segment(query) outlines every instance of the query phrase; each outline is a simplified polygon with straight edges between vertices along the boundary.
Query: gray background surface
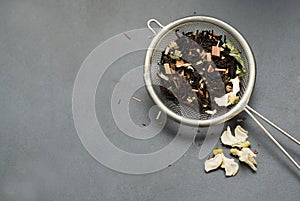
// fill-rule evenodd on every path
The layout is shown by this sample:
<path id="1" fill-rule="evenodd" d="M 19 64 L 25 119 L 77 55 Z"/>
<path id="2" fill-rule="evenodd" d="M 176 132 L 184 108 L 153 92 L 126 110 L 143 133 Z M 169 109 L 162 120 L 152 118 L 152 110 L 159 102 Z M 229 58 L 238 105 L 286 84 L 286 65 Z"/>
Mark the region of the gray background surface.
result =
<path id="1" fill-rule="evenodd" d="M 220 1 L 189 0 L 183 1 L 117 0 L 32 1 L 0 0 L 0 167 L 0 201 L 39 201 L 54 200 L 58 201 L 109 200 L 225 200 L 300 200 L 300 174 L 245 113 L 239 115 L 246 118 L 242 125 L 251 133 L 250 138 L 253 148 L 258 150 L 258 172 L 254 173 L 246 166 L 241 165 L 239 173 L 234 178 L 226 178 L 221 170 L 206 174 L 203 168 L 204 161 L 196 159 L 200 148 L 197 144 L 204 142 L 205 128 L 201 130 L 196 142 L 182 158 L 170 167 L 159 172 L 146 175 L 126 175 L 111 170 L 101 165 L 91 157 L 82 145 L 77 135 L 72 118 L 72 91 L 75 77 L 84 59 L 99 44 L 114 35 L 138 28 L 145 28 L 147 19 L 155 17 L 165 24 L 179 18 L 194 14 L 215 16 L 233 25 L 245 36 L 252 48 L 257 62 L 257 81 L 250 105 L 276 122 L 299 139 L 300 135 L 299 131 L 300 53 L 300 1 Z M 105 82 L 100 83 L 96 98 L 96 106 L 99 122 L 104 113 L 108 114 L 110 90 L 105 90 L 105 85 L 112 86 L 115 82 L 115 78 L 110 78 L 108 72 Z M 141 114 L 153 104 L 143 88 L 137 92 L 144 101 L 143 105 L 131 104 L 133 118 L 138 125 L 149 120 Z M 141 65 L 143 61 L 143 52 L 137 52 L 122 58 L 113 64 L 114 67 L 123 66 L 128 69 Z M 125 139 L 119 131 L 107 132 L 111 141 L 122 148 L 130 150 L 136 142 Z M 299 147 L 293 144 L 276 132 L 274 132 L 295 158 L 300 161 Z M 151 141 L 151 149 L 162 146 L 172 140 L 171 136 L 159 136 Z M 102 123 L 106 130 L 114 126 L 112 121 Z M 137 145 L 136 151 L 150 151 Z"/>

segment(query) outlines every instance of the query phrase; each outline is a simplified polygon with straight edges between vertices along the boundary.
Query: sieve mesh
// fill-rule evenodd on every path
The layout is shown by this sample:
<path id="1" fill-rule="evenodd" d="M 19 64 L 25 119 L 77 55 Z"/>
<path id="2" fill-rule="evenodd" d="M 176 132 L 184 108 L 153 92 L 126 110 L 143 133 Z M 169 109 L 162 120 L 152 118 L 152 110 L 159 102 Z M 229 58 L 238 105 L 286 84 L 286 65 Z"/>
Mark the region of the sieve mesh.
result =
<path id="1" fill-rule="evenodd" d="M 235 47 L 239 50 L 245 66 L 247 72 L 242 78 L 240 82 L 240 96 L 243 96 L 249 81 L 249 63 L 244 50 L 239 42 L 227 31 L 221 27 L 215 24 L 208 22 L 194 22 L 185 22 L 178 24 L 161 36 L 153 50 L 153 53 L 150 60 L 150 77 L 153 88 L 156 94 L 166 107 L 176 114 L 188 119 L 203 120 L 208 120 L 223 115 L 233 108 L 233 107 L 218 109 L 216 114 L 212 115 L 207 114 L 196 111 L 192 108 L 185 104 L 181 104 L 177 102 L 172 101 L 166 98 L 159 88 L 160 84 L 160 80 L 157 76 L 160 70 L 160 66 L 158 65 L 161 59 L 162 53 L 171 41 L 177 39 L 175 34 L 175 30 L 179 30 L 179 32 L 191 32 L 195 33 L 197 29 L 198 31 L 207 30 L 212 30 L 218 35 L 225 35 L 228 40 L 232 41 Z"/>

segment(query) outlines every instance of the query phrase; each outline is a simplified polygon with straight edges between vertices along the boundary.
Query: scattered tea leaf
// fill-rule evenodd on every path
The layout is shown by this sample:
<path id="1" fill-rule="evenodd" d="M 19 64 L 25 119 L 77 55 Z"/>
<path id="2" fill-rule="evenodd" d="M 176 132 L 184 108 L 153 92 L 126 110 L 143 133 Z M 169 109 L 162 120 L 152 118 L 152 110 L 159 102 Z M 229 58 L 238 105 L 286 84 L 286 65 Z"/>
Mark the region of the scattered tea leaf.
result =
<path id="1" fill-rule="evenodd" d="M 159 111 L 156 117 L 156 121 L 157 120 L 160 118 L 161 112 L 162 111 Z"/>
<path id="2" fill-rule="evenodd" d="M 175 60 L 180 60 L 180 57 L 174 55 L 170 55 L 171 58 Z"/>
<path id="3" fill-rule="evenodd" d="M 231 50 L 233 46 L 233 45 L 232 41 L 231 41 L 227 39 L 226 42 L 226 46 Z"/>
<path id="4" fill-rule="evenodd" d="M 134 97 L 131 98 L 134 100 L 140 102 L 142 102 L 142 100 L 138 98 Z"/>
<path id="5" fill-rule="evenodd" d="M 131 40 L 131 39 L 128 35 L 128 34 L 124 32 L 125 33 L 123 33 L 125 37 L 129 40 Z"/>

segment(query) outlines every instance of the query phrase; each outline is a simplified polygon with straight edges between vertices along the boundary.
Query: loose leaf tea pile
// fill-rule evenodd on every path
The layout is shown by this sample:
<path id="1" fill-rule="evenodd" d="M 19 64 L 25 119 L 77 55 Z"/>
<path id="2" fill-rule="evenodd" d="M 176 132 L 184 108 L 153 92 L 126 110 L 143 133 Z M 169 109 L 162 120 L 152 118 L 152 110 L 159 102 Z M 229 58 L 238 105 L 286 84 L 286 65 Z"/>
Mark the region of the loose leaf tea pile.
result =
<path id="1" fill-rule="evenodd" d="M 231 106 L 237 103 L 240 98 L 239 92 L 240 88 L 239 84 L 241 77 L 247 72 L 243 60 L 238 50 L 231 41 L 226 40 L 226 36 L 218 35 L 213 31 L 206 30 L 186 33 L 179 33 L 179 30 L 174 31 L 178 39 L 170 42 L 162 53 L 160 64 L 160 72 L 156 75 L 159 77 L 161 85 L 160 86 L 161 92 L 165 95 L 167 99 L 172 101 L 177 104 L 184 104 L 194 109 L 195 111 L 212 115 L 216 113 L 218 109 Z"/>

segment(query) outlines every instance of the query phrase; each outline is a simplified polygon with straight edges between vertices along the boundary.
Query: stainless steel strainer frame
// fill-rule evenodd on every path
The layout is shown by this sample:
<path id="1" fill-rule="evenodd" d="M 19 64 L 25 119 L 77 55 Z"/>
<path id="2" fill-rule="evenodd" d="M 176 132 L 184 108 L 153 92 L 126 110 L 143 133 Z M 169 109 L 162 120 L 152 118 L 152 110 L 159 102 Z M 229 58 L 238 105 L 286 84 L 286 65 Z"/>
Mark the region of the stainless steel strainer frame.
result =
<path id="1" fill-rule="evenodd" d="M 265 133 L 280 149 L 291 161 L 300 171 L 300 166 L 280 144 L 254 116 L 253 114 L 255 114 L 275 128 L 295 142 L 300 146 L 300 142 L 295 138 L 249 106 L 248 105 L 255 83 L 256 73 L 256 66 L 254 57 L 251 49 L 247 42 L 241 34 L 234 28 L 230 25 L 226 23 L 221 20 L 211 17 L 207 16 L 191 16 L 189 17 L 182 18 L 172 22 L 165 26 L 162 25 L 158 20 L 154 19 L 150 19 L 147 23 L 148 27 L 155 35 L 150 44 L 148 49 L 146 53 L 144 67 L 144 79 L 147 91 L 153 100 L 160 108 L 164 112 L 170 117 L 179 122 L 187 125 L 196 126 L 207 126 L 214 125 L 222 123 L 231 119 L 243 111 L 249 114 L 249 115 L 262 129 Z M 192 23 L 194 22 L 199 22 L 210 23 L 215 25 L 223 29 L 232 35 L 239 44 L 244 51 L 246 58 L 248 61 L 248 70 L 249 76 L 247 86 L 238 104 L 224 114 L 210 119 L 199 120 L 195 119 L 190 119 L 179 115 L 174 112 L 167 107 L 162 101 L 156 93 L 153 87 L 153 84 L 151 80 L 151 63 L 154 52 L 157 46 L 165 34 L 182 24 L 188 23 Z M 151 23 L 155 23 L 161 28 L 158 32 L 153 28 L 151 27 Z"/>

